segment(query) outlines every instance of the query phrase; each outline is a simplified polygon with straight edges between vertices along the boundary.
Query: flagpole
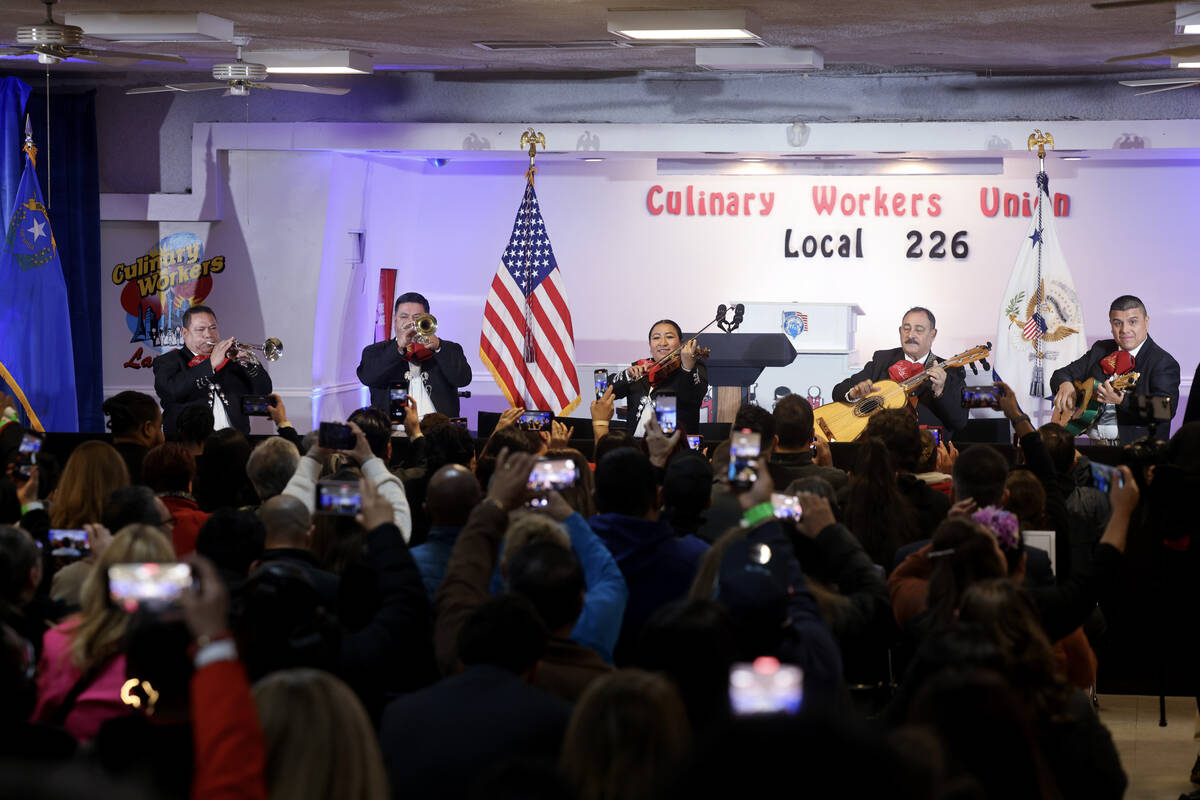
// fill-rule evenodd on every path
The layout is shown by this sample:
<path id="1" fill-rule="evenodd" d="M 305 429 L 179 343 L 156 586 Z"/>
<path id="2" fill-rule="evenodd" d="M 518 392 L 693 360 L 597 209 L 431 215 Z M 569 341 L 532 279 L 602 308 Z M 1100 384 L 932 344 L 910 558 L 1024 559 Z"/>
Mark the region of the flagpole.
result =
<path id="1" fill-rule="evenodd" d="M 527 232 L 521 266 L 523 275 L 524 311 L 525 332 L 524 351 L 522 362 L 522 374 L 524 390 L 524 404 L 528 409 L 531 398 L 530 385 L 531 378 L 528 365 L 535 359 L 535 343 L 533 337 L 533 313 L 530 301 L 535 271 L 529 257 L 532 246 L 532 236 Z M 535 163 L 538 144 L 545 150 L 546 144 L 545 135 L 531 127 L 522 133 L 519 143 L 522 149 L 528 147 L 529 167 L 524 174 L 527 181 L 526 196 L 534 191 L 534 181 L 537 169 Z"/>
<path id="2" fill-rule="evenodd" d="M 1045 291 L 1042 264 L 1043 241 L 1041 235 L 1044 229 L 1043 214 L 1048 194 L 1048 177 L 1045 170 L 1046 145 L 1054 146 L 1053 136 L 1036 129 L 1027 139 L 1027 147 L 1031 152 L 1036 145 L 1039 162 L 1039 170 L 1036 178 L 1037 194 L 1036 209 L 1038 238 L 1036 242 L 1037 252 L 1034 309 L 1034 313 L 1044 320 Z M 1034 368 L 1028 393 L 1037 401 L 1036 415 L 1040 424 L 1044 415 L 1045 381 L 1045 353 L 1042 335 L 1035 335 L 1032 341 L 1035 359 Z"/>

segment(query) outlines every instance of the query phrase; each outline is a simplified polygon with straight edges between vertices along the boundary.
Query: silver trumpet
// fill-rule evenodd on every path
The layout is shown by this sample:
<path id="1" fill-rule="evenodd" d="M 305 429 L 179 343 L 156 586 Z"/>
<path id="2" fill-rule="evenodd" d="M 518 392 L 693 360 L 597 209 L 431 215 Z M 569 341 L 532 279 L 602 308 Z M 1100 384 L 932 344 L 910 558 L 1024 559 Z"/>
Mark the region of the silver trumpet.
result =
<path id="1" fill-rule="evenodd" d="M 240 342 L 236 340 L 231 344 L 230 349 L 241 351 L 234 357 L 240 360 L 243 353 L 247 356 L 251 356 L 253 351 L 259 351 L 263 353 L 267 361 L 273 362 L 278 360 L 282 356 L 284 348 L 280 338 L 269 337 L 262 346 L 249 343 Z"/>

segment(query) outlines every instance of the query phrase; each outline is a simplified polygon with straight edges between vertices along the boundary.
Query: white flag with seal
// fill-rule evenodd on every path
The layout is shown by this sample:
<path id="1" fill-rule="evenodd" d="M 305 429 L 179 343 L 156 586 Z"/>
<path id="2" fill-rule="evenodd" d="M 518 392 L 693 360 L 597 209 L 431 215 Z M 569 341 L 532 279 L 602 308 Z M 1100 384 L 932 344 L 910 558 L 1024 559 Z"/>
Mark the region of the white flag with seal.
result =
<path id="1" fill-rule="evenodd" d="M 1002 299 L 993 358 L 993 378 L 1006 382 L 1019 396 L 1048 398 L 1049 378 L 1053 371 L 1079 358 L 1086 350 L 1083 313 L 1068 265 L 1062 252 L 1056 230 L 1047 174 L 1043 171 L 1037 175 L 1038 199 L 1034 207 L 1028 232 L 1022 243 Z"/>

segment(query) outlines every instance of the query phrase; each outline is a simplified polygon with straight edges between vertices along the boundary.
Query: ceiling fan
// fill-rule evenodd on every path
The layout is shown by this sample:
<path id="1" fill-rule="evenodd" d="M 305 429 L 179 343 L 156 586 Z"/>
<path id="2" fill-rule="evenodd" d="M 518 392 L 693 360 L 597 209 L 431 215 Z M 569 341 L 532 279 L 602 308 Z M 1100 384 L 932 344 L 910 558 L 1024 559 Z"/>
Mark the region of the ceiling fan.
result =
<path id="1" fill-rule="evenodd" d="M 1193 79 L 1151 79 L 1119 81 L 1121 85 L 1130 87 L 1161 86 L 1162 88 L 1153 89 L 1136 93 L 1134 96 L 1157 93 L 1196 86 L 1200 86 L 1200 78 Z"/>
<path id="2" fill-rule="evenodd" d="M 39 63 L 48 65 L 69 59 L 98 63 L 122 65 L 144 60 L 186 63 L 184 58 L 173 55 L 95 49 L 80 44 L 85 33 L 81 27 L 56 23 L 52 16 L 52 6 L 58 0 L 41 0 L 46 6 L 46 20 L 37 24 L 20 26 L 17 30 L 17 45 L 0 48 L 0 56 L 36 55 Z"/>
<path id="3" fill-rule="evenodd" d="M 174 83 L 158 86 L 126 90 L 127 95 L 167 92 L 192 92 L 225 89 L 228 95 L 247 96 L 251 88 L 313 93 L 331 95 L 343 95 L 349 92 L 349 88 L 325 87 L 294 83 L 265 82 L 268 72 L 264 65 L 243 60 L 243 47 L 249 43 L 249 37 L 235 36 L 232 41 L 237 47 L 236 61 L 213 64 L 212 72 L 215 82 L 187 83 Z"/>

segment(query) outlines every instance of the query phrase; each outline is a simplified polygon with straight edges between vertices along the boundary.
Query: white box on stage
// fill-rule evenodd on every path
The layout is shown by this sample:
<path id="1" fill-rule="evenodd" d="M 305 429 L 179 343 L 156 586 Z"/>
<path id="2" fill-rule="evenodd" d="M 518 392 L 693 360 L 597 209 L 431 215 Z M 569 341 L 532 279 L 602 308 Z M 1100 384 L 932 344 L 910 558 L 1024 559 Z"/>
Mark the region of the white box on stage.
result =
<path id="1" fill-rule="evenodd" d="M 865 314 L 858 305 L 842 303 L 784 303 L 746 302 L 743 322 L 738 333 L 784 333 L 790 338 L 797 354 L 796 359 L 787 367 L 766 367 L 756 383 L 750 386 L 749 400 L 771 411 L 777 399 L 790 393 L 805 395 L 816 405 L 829 401 L 831 387 L 853 373 L 850 362 L 856 348 L 855 337 L 858 316 Z"/>

